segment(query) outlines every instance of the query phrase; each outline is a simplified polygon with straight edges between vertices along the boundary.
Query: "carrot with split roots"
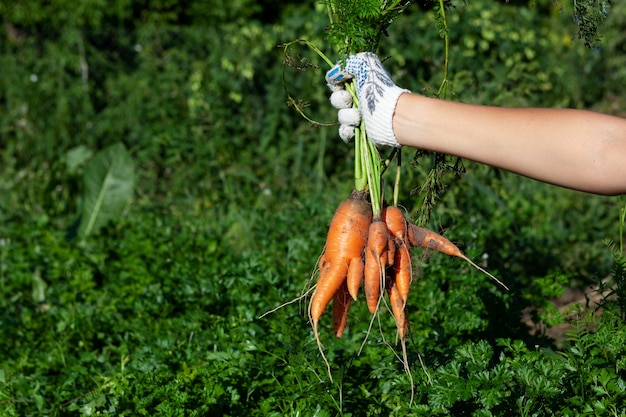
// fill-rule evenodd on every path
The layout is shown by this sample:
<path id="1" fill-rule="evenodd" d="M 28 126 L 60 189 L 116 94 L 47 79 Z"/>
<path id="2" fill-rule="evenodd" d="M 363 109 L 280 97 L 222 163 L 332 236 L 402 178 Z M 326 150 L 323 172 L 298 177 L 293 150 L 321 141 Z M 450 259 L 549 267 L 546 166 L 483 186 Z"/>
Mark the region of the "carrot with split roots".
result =
<path id="1" fill-rule="evenodd" d="M 370 224 L 365 252 L 365 262 L 363 283 L 366 301 L 369 311 L 373 314 L 376 312 L 381 292 L 381 287 L 384 280 L 384 272 L 387 261 L 387 251 L 389 236 L 386 224 L 379 219 L 374 221 Z"/>
<path id="2" fill-rule="evenodd" d="M 476 264 L 464 254 L 462 252 L 456 245 L 446 238 L 428 229 L 417 226 L 413 224 L 410 224 L 407 233 L 407 239 L 411 247 L 416 247 L 435 250 L 445 254 L 463 259 L 479 271 L 483 272 L 507 290 L 510 290 L 507 286 L 494 276 Z"/>
<path id="3" fill-rule="evenodd" d="M 361 257 L 367 241 L 368 232 L 372 219 L 372 211 L 365 192 L 354 191 L 349 198 L 343 201 L 336 210 L 330 225 L 324 252 L 320 259 L 320 272 L 316 286 L 309 305 L 309 314 L 317 344 L 328 368 L 329 376 L 331 375 L 329 364 L 324 356 L 318 330 L 318 325 L 321 315 L 335 294 L 346 280 L 352 260 Z"/>

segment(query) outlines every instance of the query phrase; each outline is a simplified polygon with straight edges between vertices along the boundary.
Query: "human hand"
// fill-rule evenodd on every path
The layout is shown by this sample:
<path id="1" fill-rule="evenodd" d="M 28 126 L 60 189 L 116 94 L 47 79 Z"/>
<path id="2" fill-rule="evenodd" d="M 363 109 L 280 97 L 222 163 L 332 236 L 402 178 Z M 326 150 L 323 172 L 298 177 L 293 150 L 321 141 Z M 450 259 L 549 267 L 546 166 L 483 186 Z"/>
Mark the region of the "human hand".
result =
<path id="1" fill-rule="evenodd" d="M 369 140 L 378 145 L 383 145 L 396 147 L 400 146 L 395 137 L 392 126 L 392 120 L 398 98 L 401 94 L 409 91 L 396 86 L 376 55 L 370 52 L 363 52 L 349 57 L 343 67 L 339 63 L 326 73 L 326 80 L 332 92 L 330 99 L 332 105 L 339 110 L 338 117 L 340 124 L 339 133 L 341 138 L 347 142 L 354 137 L 354 129 L 359 123 L 362 115 Z M 360 110 L 352 107 L 352 97 L 345 89 L 344 83 L 354 78 L 356 82 L 356 91 L 360 106 Z"/>

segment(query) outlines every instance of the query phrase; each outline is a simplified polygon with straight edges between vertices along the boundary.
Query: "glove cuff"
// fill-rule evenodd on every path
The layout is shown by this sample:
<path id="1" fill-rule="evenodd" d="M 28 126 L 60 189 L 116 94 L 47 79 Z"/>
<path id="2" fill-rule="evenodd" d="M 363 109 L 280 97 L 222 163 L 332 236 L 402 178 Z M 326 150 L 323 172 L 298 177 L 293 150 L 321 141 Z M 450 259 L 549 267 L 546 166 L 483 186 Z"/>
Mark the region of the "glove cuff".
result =
<path id="1" fill-rule="evenodd" d="M 364 120 L 368 135 L 372 141 L 378 145 L 397 147 L 401 146 L 398 142 L 393 131 L 392 119 L 396 108 L 397 102 L 401 94 L 410 92 L 409 90 L 400 88 L 394 85 L 384 91 L 384 94 L 377 103 L 375 117 L 373 114 L 369 117 L 364 117 Z M 367 116 L 367 110 L 363 113 Z"/>

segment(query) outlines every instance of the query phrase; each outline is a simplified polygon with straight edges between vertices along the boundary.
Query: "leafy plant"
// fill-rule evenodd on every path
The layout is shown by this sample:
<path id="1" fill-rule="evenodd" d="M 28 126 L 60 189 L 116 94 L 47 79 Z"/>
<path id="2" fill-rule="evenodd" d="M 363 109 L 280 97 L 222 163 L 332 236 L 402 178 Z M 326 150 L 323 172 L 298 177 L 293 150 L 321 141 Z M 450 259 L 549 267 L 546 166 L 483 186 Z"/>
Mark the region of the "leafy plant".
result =
<path id="1" fill-rule="evenodd" d="M 389 26 L 412 2 L 408 0 L 369 0 L 365 1 L 347 0 L 326 0 L 329 15 L 331 24 L 326 33 L 328 41 L 346 56 L 350 54 L 366 51 L 376 51 L 381 37 L 388 34 L 387 30 Z"/>
<path id="2" fill-rule="evenodd" d="M 133 194 L 134 178 L 134 166 L 131 158 L 122 143 L 116 143 L 102 150 L 91 159 L 84 172 L 84 188 L 78 230 L 78 236 L 84 238 L 96 232 L 110 221 L 120 216 L 125 206 Z"/>
<path id="3" fill-rule="evenodd" d="M 586 46 L 591 48 L 599 46 L 600 41 L 600 28 L 607 17 L 611 6 L 608 0 L 574 0 L 574 20 L 579 27 L 577 36 L 584 40 Z"/>
<path id="4" fill-rule="evenodd" d="M 612 256 L 612 274 L 609 280 L 599 282 L 597 291 L 602 295 L 602 303 L 605 308 L 610 308 L 614 301 L 617 305 L 617 315 L 626 322 L 626 258 L 624 250 L 624 233 L 626 222 L 626 207 L 620 207 L 618 219 L 619 227 L 619 239 L 617 243 L 609 239 L 606 244 Z"/>

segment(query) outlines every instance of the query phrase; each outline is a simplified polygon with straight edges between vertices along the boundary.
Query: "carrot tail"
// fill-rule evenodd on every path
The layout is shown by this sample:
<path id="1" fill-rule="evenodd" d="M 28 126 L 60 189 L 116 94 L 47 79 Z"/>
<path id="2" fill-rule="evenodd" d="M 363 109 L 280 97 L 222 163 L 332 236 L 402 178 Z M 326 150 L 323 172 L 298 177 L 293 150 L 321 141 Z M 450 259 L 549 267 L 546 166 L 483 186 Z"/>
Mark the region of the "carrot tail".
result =
<path id="1" fill-rule="evenodd" d="M 347 266 L 342 263 L 336 263 L 333 265 L 328 264 L 320 268 L 320 275 L 309 305 L 309 316 L 312 326 L 314 335 L 318 348 L 326 366 L 330 380 L 332 381 L 332 374 L 330 364 L 325 356 L 319 333 L 319 321 L 322 314 L 338 289 L 345 281 L 345 277 L 347 270 Z M 343 279 L 339 280 L 332 278 L 343 275 Z"/>
<path id="2" fill-rule="evenodd" d="M 456 245 L 446 238 L 430 230 L 410 224 L 408 229 L 407 238 L 411 247 L 417 247 L 435 250 L 445 254 L 463 259 L 475 268 L 487 275 L 503 287 L 508 290 L 509 288 L 497 278 L 476 264 L 464 254 Z"/>

